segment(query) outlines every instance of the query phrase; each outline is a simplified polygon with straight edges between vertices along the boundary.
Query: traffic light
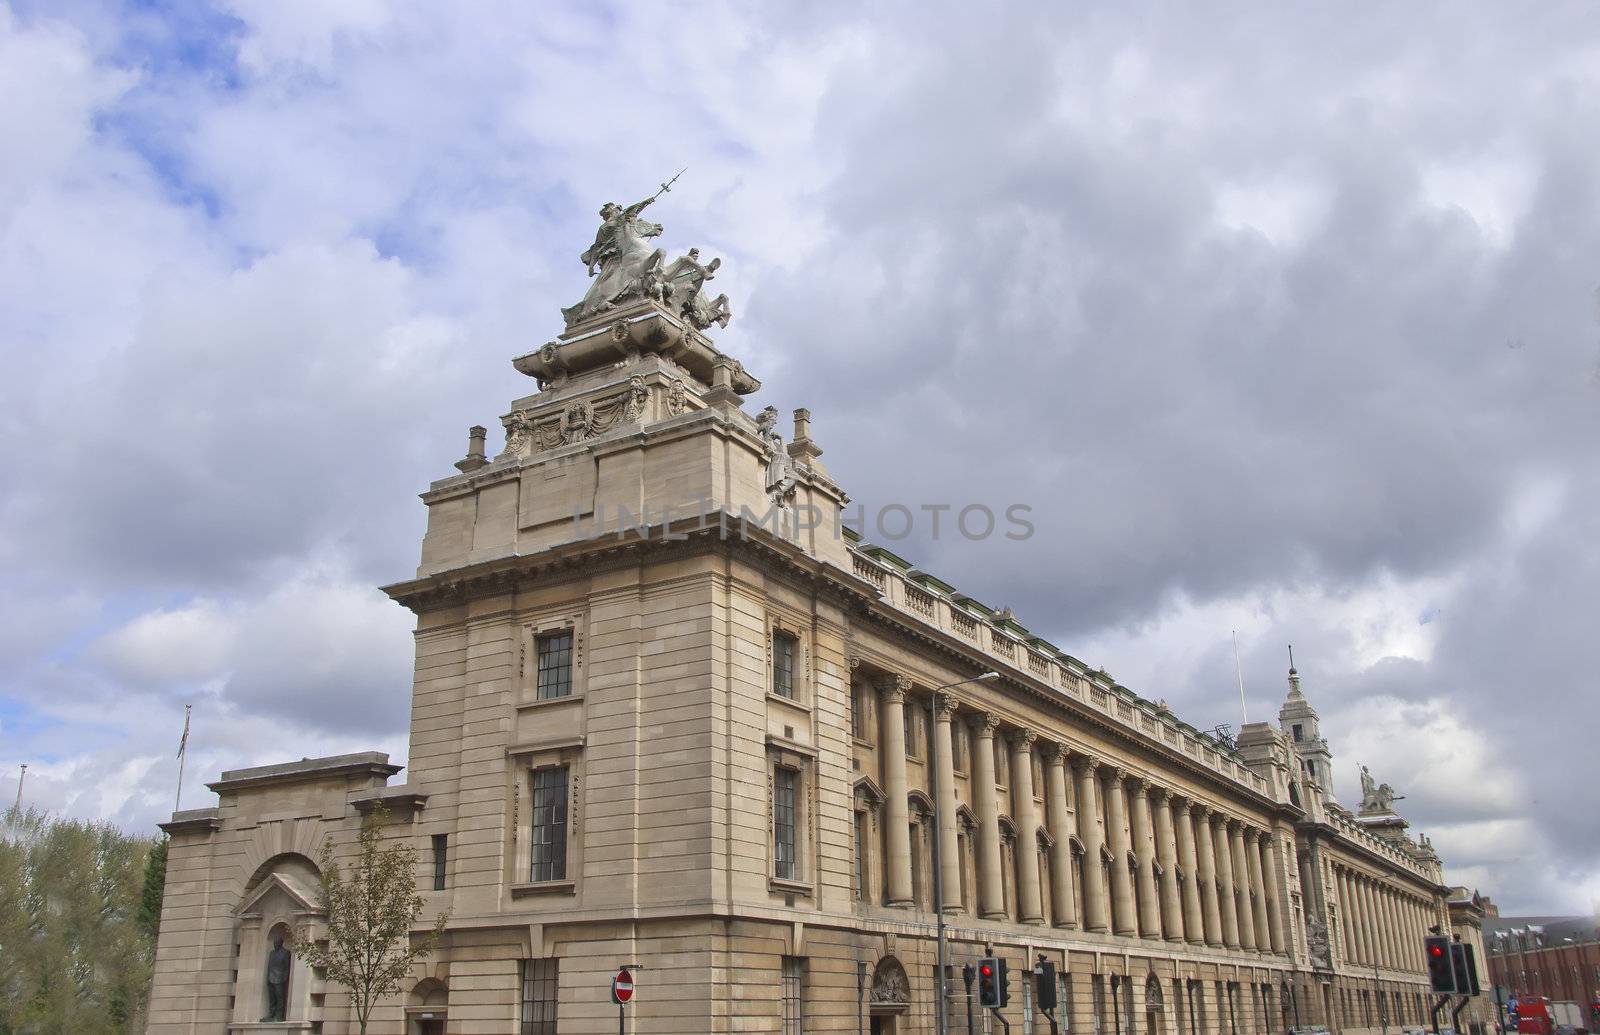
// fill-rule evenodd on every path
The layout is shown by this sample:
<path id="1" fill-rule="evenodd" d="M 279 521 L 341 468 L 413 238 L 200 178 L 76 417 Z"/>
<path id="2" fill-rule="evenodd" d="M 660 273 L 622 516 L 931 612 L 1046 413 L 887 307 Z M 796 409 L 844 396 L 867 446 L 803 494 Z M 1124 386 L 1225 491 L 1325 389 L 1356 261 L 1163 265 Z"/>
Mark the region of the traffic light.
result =
<path id="1" fill-rule="evenodd" d="M 997 959 L 998 969 L 998 978 L 997 983 L 1000 1007 L 1006 1007 L 1009 1002 L 1008 962 L 1003 957 Z"/>
<path id="2" fill-rule="evenodd" d="M 981 1008 L 995 1009 L 1001 1007 L 1000 988 L 1000 963 L 995 957 L 982 957 L 977 964 L 978 1003 Z"/>
<path id="3" fill-rule="evenodd" d="M 1035 979 L 1034 1003 L 1039 1010 L 1047 1012 L 1055 1009 L 1057 1002 L 1056 968 L 1054 963 L 1041 957 L 1033 972 Z"/>
<path id="4" fill-rule="evenodd" d="M 1449 938 L 1442 936 L 1429 936 L 1424 939 L 1428 975 L 1433 992 L 1446 995 L 1454 994 L 1456 989 Z"/>
<path id="5" fill-rule="evenodd" d="M 1467 953 L 1469 947 L 1461 943 L 1457 942 L 1451 944 L 1451 961 L 1456 993 L 1460 995 L 1468 996 L 1477 994 L 1474 984 L 1472 972 L 1473 968 L 1469 966 Z"/>
<path id="6" fill-rule="evenodd" d="M 1466 994 L 1473 996 L 1478 996 L 1482 993 L 1479 981 L 1474 948 L 1470 943 L 1465 943 L 1464 947 L 1467 970 L 1471 990 Z"/>

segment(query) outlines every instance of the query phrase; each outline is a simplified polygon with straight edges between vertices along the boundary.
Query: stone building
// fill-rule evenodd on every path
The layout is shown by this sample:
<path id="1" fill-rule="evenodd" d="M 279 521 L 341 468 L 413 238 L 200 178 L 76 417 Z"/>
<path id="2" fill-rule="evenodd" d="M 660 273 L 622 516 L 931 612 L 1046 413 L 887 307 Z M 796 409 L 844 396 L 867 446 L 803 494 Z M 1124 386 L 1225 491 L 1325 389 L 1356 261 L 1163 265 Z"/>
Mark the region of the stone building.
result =
<path id="1" fill-rule="evenodd" d="M 1488 952 L 1480 958 L 1486 973 L 1485 986 L 1498 986 L 1507 1000 L 1528 996 L 1539 996 L 1578 1005 L 1593 1032 L 1600 1027 L 1600 914 L 1583 917 L 1546 916 L 1487 918 L 1481 938 Z"/>
<path id="2" fill-rule="evenodd" d="M 1061 1028 L 1081 1033 L 1262 1033 L 1318 1025 L 1354 1032 L 1425 1021 L 1422 935 L 1451 920 L 1437 856 L 1407 834 L 1388 787 L 1373 787 L 1354 813 L 1333 799 L 1331 750 L 1293 668 L 1279 725 L 1247 724 L 1233 743 L 1202 732 L 1030 632 L 1024 625 L 840 527 L 845 492 L 831 479 L 803 409 L 786 444 L 770 408 L 753 418 L 743 404 L 761 385 L 707 336 L 729 309 L 700 290 L 717 266 L 649 253 L 642 205 L 608 209 L 588 261 L 599 275 L 559 338 L 513 362 L 538 385 L 503 417 L 505 448 L 490 460 L 475 427 L 466 457 L 423 495 L 429 519 L 416 576 L 386 591 L 416 615 L 409 763 L 404 780 L 381 753 L 315 759 L 221 774 L 215 807 L 175 813 L 149 1032 L 352 1032 L 346 996 L 296 957 L 287 982 L 285 1020 L 265 1023 L 267 957 L 279 935 L 317 936 L 322 920 L 316 852 L 325 839 L 348 851 L 364 813 L 381 801 L 418 852 L 424 923 L 448 910 L 445 942 L 378 1017 L 374 1031 L 413 1033 L 608 1033 L 619 1023 L 608 985 L 620 964 L 635 964 L 637 995 L 623 1020 L 631 1032 L 935 1032 L 938 899 L 942 894 L 950 1030 L 968 1030 L 961 966 L 990 951 L 1010 961 L 1010 1024 L 1045 1032 L 1020 974 L 1042 956 L 1059 967 Z"/>

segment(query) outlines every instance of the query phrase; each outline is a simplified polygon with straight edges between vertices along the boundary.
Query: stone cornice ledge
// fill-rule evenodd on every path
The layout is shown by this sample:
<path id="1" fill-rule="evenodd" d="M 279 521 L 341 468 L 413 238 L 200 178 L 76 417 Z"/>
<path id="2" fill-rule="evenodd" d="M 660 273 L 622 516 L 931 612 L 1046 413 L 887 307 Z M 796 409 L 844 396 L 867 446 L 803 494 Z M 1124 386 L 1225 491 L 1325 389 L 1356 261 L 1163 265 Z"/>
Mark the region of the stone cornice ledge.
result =
<path id="1" fill-rule="evenodd" d="M 180 811 L 174 812 L 170 820 L 158 824 L 159 828 L 170 835 L 189 834 L 209 834 L 222 828 L 221 809 L 214 807 L 206 808 Z"/>
<path id="2" fill-rule="evenodd" d="M 354 792 L 347 797 L 348 802 L 364 814 L 381 805 L 391 812 L 403 811 L 416 812 L 424 808 L 430 795 L 419 787 L 407 784 L 373 789 Z"/>
<path id="3" fill-rule="evenodd" d="M 218 781 L 206 784 L 208 788 L 218 795 L 277 784 L 306 782 L 338 778 L 366 777 L 386 781 L 405 767 L 389 763 L 387 753 L 372 751 L 324 757 L 223 772 Z"/>

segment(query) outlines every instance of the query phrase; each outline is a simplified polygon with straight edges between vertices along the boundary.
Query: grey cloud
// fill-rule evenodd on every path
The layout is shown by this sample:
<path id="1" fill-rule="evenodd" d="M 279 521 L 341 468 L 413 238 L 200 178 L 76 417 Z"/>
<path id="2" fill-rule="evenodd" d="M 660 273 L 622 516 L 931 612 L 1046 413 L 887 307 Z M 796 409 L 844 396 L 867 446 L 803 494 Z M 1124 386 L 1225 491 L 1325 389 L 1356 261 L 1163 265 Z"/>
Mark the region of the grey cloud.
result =
<path id="1" fill-rule="evenodd" d="M 626 12 L 342 27 L 369 44 L 328 65 L 328 26 L 236 24 L 228 46 L 248 49 L 237 90 L 158 81 L 126 101 L 198 194 L 218 200 L 214 218 L 128 173 L 142 160 L 101 134 L 76 158 L 77 184 L 40 171 L 54 207 L 0 224 L 0 258 L 40 297 L 0 297 L 37 337 L 0 360 L 30 390 L 0 429 L 6 464 L 30 476 L 0 489 L 0 555 L 19 570 L 0 606 L 25 608 L 43 586 L 70 586 L 70 607 L 39 604 L 40 647 L 3 633 L 18 698 L 32 674 L 88 669 L 70 630 L 98 627 L 85 599 L 177 606 L 205 594 L 248 609 L 327 558 L 358 583 L 401 578 L 414 566 L 423 513 L 413 495 L 460 453 L 466 424 L 487 423 L 529 385 L 505 361 L 547 339 L 582 277 L 577 261 L 594 203 L 693 167 L 663 207 L 671 244 L 719 246 L 739 317 L 719 341 L 768 383 L 759 404 L 809 405 L 831 471 L 864 503 L 1031 503 L 1039 534 L 1025 543 L 916 538 L 895 548 L 989 603 L 1003 603 L 1064 648 L 1114 639 L 1137 656 L 1087 658 L 1116 672 L 1158 671 L 1164 685 L 1134 685 L 1206 726 L 1237 715 L 1231 653 L 1217 647 L 1159 665 L 1149 661 L 1181 609 L 1290 593 L 1331 603 L 1389 580 L 1450 584 L 1437 625 L 1430 659 L 1356 663 L 1360 636 L 1311 606 L 1260 615 L 1243 651 L 1253 717 L 1277 707 L 1284 641 L 1306 644 L 1308 685 L 1335 732 L 1370 699 L 1451 700 L 1471 727 L 1534 749 L 1499 759 L 1533 789 L 1563 784 L 1592 739 L 1594 648 L 1585 624 L 1600 603 L 1593 536 L 1600 330 L 1594 320 L 1600 98 L 1578 9 L 1400 8 L 1378 11 L 1128 8 L 1056 13 L 950 5 L 932 10 L 713 12 L 699 20 Z M 303 671 L 266 647 L 239 652 L 229 687 L 243 720 L 280 721 L 298 692 L 377 735 L 399 732 L 395 658 L 348 657 Z M 1565 812 L 1598 804 L 1585 787 L 1524 803 L 1560 865 L 1582 874 L 1600 839 Z M 1543 877 L 1508 869 L 1482 850 L 1497 899 L 1553 901 Z M 1547 482 L 1565 487 L 1526 542 L 1507 536 L 1529 494 Z M 1474 817 L 1416 797 L 1406 804 L 1422 826 Z M 45 250 L 35 226 L 106 228 Z M 108 19 L 84 14 L 104 65 L 118 42 Z"/>

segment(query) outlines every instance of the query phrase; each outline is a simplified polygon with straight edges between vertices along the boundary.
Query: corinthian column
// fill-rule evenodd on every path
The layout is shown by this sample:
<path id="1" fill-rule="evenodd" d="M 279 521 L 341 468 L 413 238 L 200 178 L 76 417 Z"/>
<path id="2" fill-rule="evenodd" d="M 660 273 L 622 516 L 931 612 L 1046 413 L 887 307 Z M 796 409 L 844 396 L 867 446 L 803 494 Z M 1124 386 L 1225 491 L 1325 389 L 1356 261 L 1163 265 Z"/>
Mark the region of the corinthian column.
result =
<path id="1" fill-rule="evenodd" d="M 1376 934 L 1367 893 L 1368 886 L 1364 876 L 1355 874 L 1352 881 L 1357 911 L 1360 939 L 1361 962 L 1366 965 L 1373 965 L 1377 962 L 1376 949 Z"/>
<path id="2" fill-rule="evenodd" d="M 1205 940 L 1205 929 L 1202 911 L 1199 873 L 1197 869 L 1194 829 L 1189 803 L 1185 802 L 1179 806 L 1174 816 L 1179 861 L 1186 877 L 1182 889 L 1184 919 L 1183 930 L 1187 941 L 1194 944 L 1203 944 Z"/>
<path id="3" fill-rule="evenodd" d="M 1348 870 L 1336 865 L 1334 872 L 1337 890 L 1340 922 L 1342 933 L 1343 957 L 1346 962 L 1355 963 L 1357 959 L 1356 927 L 1353 906 L 1353 897 L 1350 891 Z"/>
<path id="4" fill-rule="evenodd" d="M 1102 867 L 1103 836 L 1099 818 L 1100 807 L 1097 792 L 1096 763 L 1087 757 L 1075 756 L 1072 761 L 1076 785 L 1077 823 L 1079 837 L 1084 847 L 1082 874 L 1084 889 L 1084 924 L 1088 930 L 1105 932 L 1108 928 L 1108 899 Z"/>
<path id="5" fill-rule="evenodd" d="M 944 908 L 947 913 L 958 912 L 962 896 L 961 869 L 958 846 L 957 804 L 953 766 L 953 740 L 951 723 L 957 707 L 955 699 L 946 693 L 939 697 L 936 710 L 935 744 L 937 775 L 937 800 L 940 816 L 939 830 L 941 861 L 941 881 L 944 894 Z"/>
<path id="6" fill-rule="evenodd" d="M 1182 941 L 1184 937 L 1184 925 L 1177 876 L 1178 862 L 1169 791 L 1164 788 L 1154 789 L 1156 853 L 1162 872 L 1160 882 L 1160 908 L 1164 937 L 1170 941 Z"/>
<path id="7" fill-rule="evenodd" d="M 1133 849 L 1137 863 L 1139 931 L 1144 937 L 1161 938 L 1161 918 L 1155 878 L 1155 846 L 1152 828 L 1147 784 L 1141 777 L 1130 777 L 1125 786 L 1132 805 L 1131 814 Z"/>
<path id="8" fill-rule="evenodd" d="M 1218 897 L 1221 910 L 1224 943 L 1228 948 L 1237 949 L 1241 947 L 1234 873 L 1228 828 L 1230 821 L 1219 816 L 1215 837 L 1217 869 Z"/>
<path id="9" fill-rule="evenodd" d="M 994 762 L 994 736 L 999 724 L 998 717 L 983 714 L 977 729 L 973 750 L 974 799 L 978 814 L 979 907 L 980 915 L 985 918 L 1001 918 L 1006 915 L 1001 876 L 1002 859 Z"/>
<path id="10" fill-rule="evenodd" d="M 1287 951 L 1280 894 L 1279 842 L 1275 833 L 1267 832 L 1260 835 L 1258 846 L 1264 863 L 1263 874 L 1266 885 L 1266 902 L 1270 943 L 1273 953 L 1282 955 Z"/>
<path id="11" fill-rule="evenodd" d="M 912 683 L 906 676 L 891 676 L 879 681 L 880 696 L 881 736 L 878 744 L 885 790 L 885 824 L 887 847 L 886 865 L 889 906 L 908 907 L 912 904 L 911 854 L 910 849 L 907 772 L 905 752 L 905 699 Z"/>
<path id="12" fill-rule="evenodd" d="M 1249 884 L 1255 895 L 1253 910 L 1255 925 L 1256 946 L 1263 954 L 1271 949 L 1271 936 L 1268 915 L 1268 897 L 1261 864 L 1261 834 L 1256 828 L 1247 828 L 1244 837 Z"/>
<path id="13" fill-rule="evenodd" d="M 1056 744 L 1046 755 L 1046 796 L 1048 829 L 1054 845 L 1050 858 L 1051 896 L 1054 909 L 1054 926 L 1076 927 L 1077 921 L 1071 862 L 1072 850 L 1071 845 L 1072 827 L 1067 808 L 1066 772 L 1067 750 Z"/>
<path id="14" fill-rule="evenodd" d="M 1198 839 L 1198 864 L 1202 893 L 1205 939 L 1209 945 L 1218 946 L 1223 945 L 1223 931 L 1219 911 L 1219 905 L 1222 897 L 1219 892 L 1213 832 L 1210 819 L 1211 813 L 1209 807 L 1197 804 L 1193 808 L 1193 820 Z"/>
<path id="15" fill-rule="evenodd" d="M 1011 739 L 1011 786 L 1013 797 L 1013 817 L 1018 827 L 1016 857 L 1018 873 L 1018 906 L 1022 922 L 1030 924 L 1044 923 L 1038 859 L 1038 835 L 1039 822 L 1032 784 L 1032 745 L 1037 737 L 1033 731 L 1020 730 Z"/>
<path id="16" fill-rule="evenodd" d="M 1254 950 L 1257 946 L 1253 901 L 1250 892 L 1249 868 L 1245 848 L 1242 823 L 1236 821 L 1229 823 L 1229 835 L 1231 846 L 1231 855 L 1234 871 L 1241 947 L 1246 950 Z"/>
<path id="17" fill-rule="evenodd" d="M 1401 956 L 1399 934 L 1399 927 L 1394 892 L 1386 886 L 1383 889 L 1383 897 L 1386 939 L 1389 949 L 1389 966 L 1399 970 Z"/>
<path id="18" fill-rule="evenodd" d="M 1124 774 L 1120 768 L 1110 766 L 1110 774 L 1106 787 L 1106 820 L 1112 853 L 1111 876 L 1114 933 L 1133 936 L 1137 934 L 1132 885 L 1127 861 L 1129 852 L 1125 797 L 1123 784 Z"/>

